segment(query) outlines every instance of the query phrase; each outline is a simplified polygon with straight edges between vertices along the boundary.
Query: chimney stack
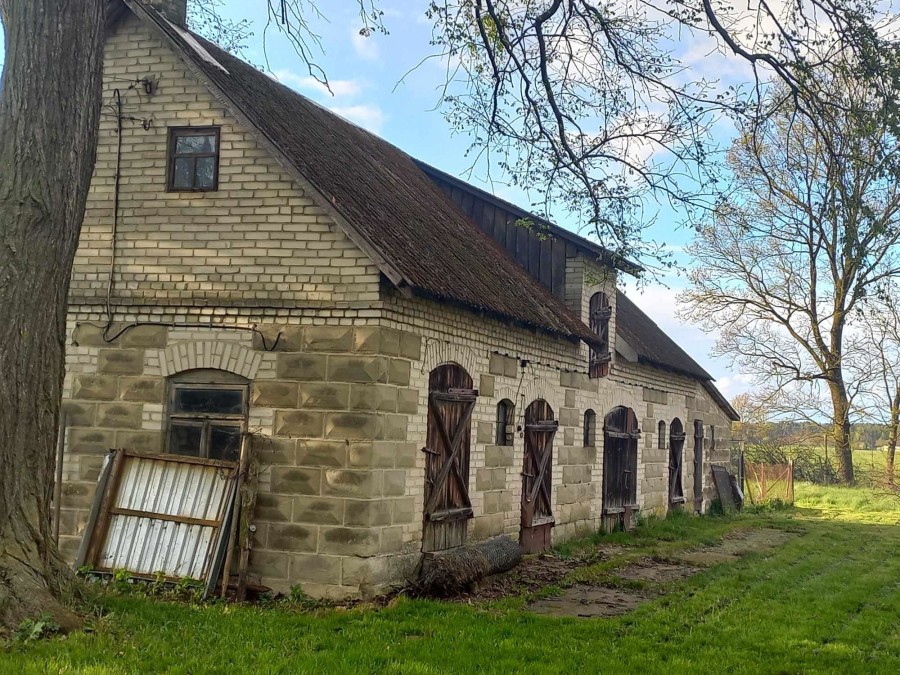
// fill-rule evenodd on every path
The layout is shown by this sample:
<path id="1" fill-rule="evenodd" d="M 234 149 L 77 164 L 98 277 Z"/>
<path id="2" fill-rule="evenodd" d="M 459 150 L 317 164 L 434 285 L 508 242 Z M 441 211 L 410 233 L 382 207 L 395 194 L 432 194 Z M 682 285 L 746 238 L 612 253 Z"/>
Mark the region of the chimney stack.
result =
<path id="1" fill-rule="evenodd" d="M 149 4 L 161 13 L 172 23 L 183 28 L 187 27 L 187 4 L 188 0 L 149 0 Z"/>

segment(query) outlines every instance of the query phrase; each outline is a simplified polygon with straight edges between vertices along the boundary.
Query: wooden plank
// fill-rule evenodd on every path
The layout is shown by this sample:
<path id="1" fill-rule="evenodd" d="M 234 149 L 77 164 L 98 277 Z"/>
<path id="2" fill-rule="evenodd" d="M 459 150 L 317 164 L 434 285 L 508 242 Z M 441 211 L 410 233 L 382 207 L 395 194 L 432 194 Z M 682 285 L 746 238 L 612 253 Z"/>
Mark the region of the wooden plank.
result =
<path id="1" fill-rule="evenodd" d="M 237 462 L 233 462 L 182 455 L 165 453 L 153 453 L 130 450 L 119 450 L 129 457 L 158 460 L 162 459 L 167 461 L 206 466 L 233 469 L 237 467 Z"/>
<path id="2" fill-rule="evenodd" d="M 736 510 L 736 506 L 730 480 L 729 474 L 724 466 L 713 464 L 711 467 L 711 471 L 714 482 L 722 508 L 727 512 L 731 512 Z"/>
<path id="3" fill-rule="evenodd" d="M 190 525 L 195 525 L 211 527 L 219 527 L 221 521 L 217 520 L 204 519 L 161 513 L 115 507 L 111 507 L 108 513 L 116 515 L 130 516 L 172 522 Z"/>
<path id="4" fill-rule="evenodd" d="M 558 239 L 554 239 L 551 243 L 551 264 L 552 268 L 551 291 L 555 296 L 562 300 L 565 300 L 566 260 L 566 243 Z"/>
<path id="5" fill-rule="evenodd" d="M 552 291 L 553 280 L 552 247 L 554 240 L 548 232 L 545 239 L 539 240 L 540 248 L 538 275 L 538 281 L 548 289 Z"/>
<path id="6" fill-rule="evenodd" d="M 122 450 L 117 450 L 112 461 L 110 476 L 102 496 L 102 502 L 98 512 L 96 524 L 92 531 L 91 540 L 85 559 L 85 564 L 96 565 L 98 556 L 107 536 L 111 515 L 110 510 L 115 502 L 126 460 L 126 453 Z"/>
<path id="7" fill-rule="evenodd" d="M 222 575 L 222 584 L 221 595 L 222 599 L 226 599 L 230 576 L 234 549 L 238 534 L 239 521 L 241 510 L 241 489 L 246 471 L 248 459 L 249 434 L 242 434 L 239 458 L 239 469 L 237 477 L 235 504 L 232 513 Z"/>
<path id="8" fill-rule="evenodd" d="M 236 595 L 236 601 L 241 602 L 245 601 L 249 578 L 249 558 L 252 545 L 253 532 L 252 528 L 258 491 L 259 460 L 251 441 L 249 448 L 249 455 L 248 472 L 244 480 L 240 516 L 239 542 L 240 554 L 238 565 L 238 579 Z"/>
<path id="9" fill-rule="evenodd" d="M 111 452 L 105 456 L 96 488 L 95 498 L 93 502 L 85 528 L 85 532 L 82 538 L 74 564 L 74 569 L 77 570 L 86 564 L 88 553 L 101 508 L 106 489 L 113 464 L 113 456 Z"/>

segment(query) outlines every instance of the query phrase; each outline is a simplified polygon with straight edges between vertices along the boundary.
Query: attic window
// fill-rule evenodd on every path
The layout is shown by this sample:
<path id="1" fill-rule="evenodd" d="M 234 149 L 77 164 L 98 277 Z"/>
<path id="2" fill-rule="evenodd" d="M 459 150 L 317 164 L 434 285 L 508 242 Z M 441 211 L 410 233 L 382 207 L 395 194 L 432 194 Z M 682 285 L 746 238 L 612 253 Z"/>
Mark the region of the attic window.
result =
<path id="1" fill-rule="evenodd" d="M 168 160 L 168 191 L 215 191 L 218 186 L 219 127 L 202 128 L 196 127 L 170 129 Z"/>
<path id="2" fill-rule="evenodd" d="M 599 338 L 597 346 L 591 348 L 590 354 L 589 373 L 590 378 L 600 378 L 608 375 L 611 361 L 609 333 L 609 325 L 612 313 L 612 309 L 609 303 L 609 299 L 605 293 L 599 292 L 591 296 L 589 306 L 590 318 L 590 328 Z"/>

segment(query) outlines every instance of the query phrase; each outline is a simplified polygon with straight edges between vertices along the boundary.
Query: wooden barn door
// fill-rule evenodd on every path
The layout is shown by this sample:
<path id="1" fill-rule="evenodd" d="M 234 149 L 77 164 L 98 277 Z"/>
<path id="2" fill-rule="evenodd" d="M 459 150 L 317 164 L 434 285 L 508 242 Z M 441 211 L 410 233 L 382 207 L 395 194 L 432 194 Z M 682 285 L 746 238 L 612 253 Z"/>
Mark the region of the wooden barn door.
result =
<path id="1" fill-rule="evenodd" d="M 466 541 L 467 523 L 473 514 L 468 491 L 471 438 L 471 419 L 478 392 L 472 388 L 472 379 L 462 367 L 456 364 L 445 364 L 434 369 L 430 376 L 426 448 L 425 497 L 423 534 L 423 552 L 438 551 L 463 545 Z"/>
<path id="2" fill-rule="evenodd" d="M 604 433 L 602 501 L 602 520 L 604 529 L 610 531 L 622 526 L 627 528 L 631 526 L 631 515 L 637 506 L 637 447 L 640 434 L 635 413 L 632 409 L 620 406 L 611 411 L 605 418 Z"/>
<path id="3" fill-rule="evenodd" d="M 702 420 L 694 420 L 694 484 L 693 488 L 694 506 L 694 510 L 698 513 L 702 511 L 703 493 L 702 487 L 703 467 L 703 454 L 704 432 L 703 424 Z"/>
<path id="4" fill-rule="evenodd" d="M 521 505 L 521 520 L 520 543 L 525 553 L 534 553 L 549 550 L 551 543 L 551 532 L 554 522 L 551 505 L 552 485 L 552 445 L 554 436 L 558 428 L 558 423 L 554 418 L 553 410 L 547 402 L 539 399 L 531 403 L 525 411 L 525 448 Z"/>
<path id="5" fill-rule="evenodd" d="M 678 508 L 685 503 L 682 478 L 683 472 L 683 453 L 685 438 L 684 428 L 680 420 L 677 418 L 672 421 L 670 428 L 669 449 L 669 509 Z"/>

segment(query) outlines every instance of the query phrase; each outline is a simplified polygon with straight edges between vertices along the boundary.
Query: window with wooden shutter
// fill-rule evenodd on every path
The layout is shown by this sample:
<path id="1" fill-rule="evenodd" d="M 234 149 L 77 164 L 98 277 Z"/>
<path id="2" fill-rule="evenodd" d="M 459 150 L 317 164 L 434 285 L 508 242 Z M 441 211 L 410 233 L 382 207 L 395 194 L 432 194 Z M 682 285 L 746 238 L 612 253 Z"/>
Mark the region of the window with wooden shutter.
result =
<path id="1" fill-rule="evenodd" d="M 592 379 L 608 376 L 611 359 L 609 332 L 609 327 L 612 311 L 608 297 L 605 293 L 598 292 L 591 297 L 589 305 L 589 315 L 590 328 L 598 337 L 598 344 L 592 347 L 590 352 L 589 375 Z"/>

